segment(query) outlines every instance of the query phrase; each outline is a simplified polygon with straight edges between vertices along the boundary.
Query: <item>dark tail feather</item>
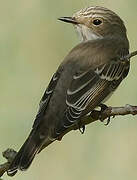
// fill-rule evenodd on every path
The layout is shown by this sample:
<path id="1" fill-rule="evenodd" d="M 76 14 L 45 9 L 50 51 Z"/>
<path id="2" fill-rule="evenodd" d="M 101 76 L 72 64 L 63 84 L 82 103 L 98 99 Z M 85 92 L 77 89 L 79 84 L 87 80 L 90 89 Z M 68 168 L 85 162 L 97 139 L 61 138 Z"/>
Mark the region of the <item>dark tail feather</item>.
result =
<path id="1" fill-rule="evenodd" d="M 15 157 L 15 158 L 11 164 L 8 171 L 8 175 L 12 176 L 15 175 L 18 169 L 24 171 L 22 170 L 26 170 L 31 164 L 35 156 L 39 150 L 39 149 L 41 146 L 43 141 L 40 139 L 38 133 L 34 133 L 33 130 L 30 135 L 21 148 Z"/>

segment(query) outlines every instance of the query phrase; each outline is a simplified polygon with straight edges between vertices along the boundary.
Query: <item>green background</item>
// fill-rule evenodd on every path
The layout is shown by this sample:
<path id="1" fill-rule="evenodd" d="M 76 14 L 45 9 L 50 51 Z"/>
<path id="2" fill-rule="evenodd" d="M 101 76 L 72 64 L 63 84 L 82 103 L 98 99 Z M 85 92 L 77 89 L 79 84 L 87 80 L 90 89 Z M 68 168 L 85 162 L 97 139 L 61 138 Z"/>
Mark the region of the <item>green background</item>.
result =
<path id="1" fill-rule="evenodd" d="M 6 148 L 11 147 L 18 150 L 25 140 L 30 131 L 34 119 L 38 109 L 39 101 L 52 75 L 55 71 L 60 63 L 73 46 L 79 43 L 77 36 L 72 26 L 58 21 L 57 18 L 61 16 L 70 16 L 75 12 L 84 7 L 91 5 L 99 5 L 107 7 L 116 12 L 125 22 L 127 28 L 130 41 L 131 50 L 137 50 L 137 0 L 72 0 L 19 0 L 1 0 L 0 3 L 0 152 L 4 151 Z M 28 171 L 24 172 L 20 172 L 12 178 L 14 180 L 77 180 L 75 179 L 84 180 L 132 180 L 137 179 L 137 116 L 129 116 L 116 117 L 107 128 L 100 122 L 93 123 L 87 127 L 84 135 L 80 135 L 79 131 L 68 133 L 61 142 L 56 142 L 47 148 L 37 156 Z M 137 56 L 132 60 L 131 69 L 128 78 L 122 84 L 108 102 L 107 105 L 118 106 L 129 104 L 137 105 Z M 3 178 L 7 180 L 11 179 L 5 174 Z M 4 162 L 1 154 L 0 163 Z"/>

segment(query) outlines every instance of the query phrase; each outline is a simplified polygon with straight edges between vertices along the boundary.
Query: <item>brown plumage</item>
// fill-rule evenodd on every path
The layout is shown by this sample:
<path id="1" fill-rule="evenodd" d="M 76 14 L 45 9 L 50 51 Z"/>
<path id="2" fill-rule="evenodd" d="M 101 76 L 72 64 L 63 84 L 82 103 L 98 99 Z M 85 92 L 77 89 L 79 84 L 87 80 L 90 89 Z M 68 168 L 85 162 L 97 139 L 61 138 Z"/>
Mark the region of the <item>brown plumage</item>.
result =
<path id="1" fill-rule="evenodd" d="M 26 170 L 30 165 L 36 154 L 58 137 L 69 127 L 80 121 L 80 118 L 90 112 L 104 100 L 109 95 L 113 92 L 127 75 L 129 70 L 129 63 L 128 59 L 122 60 L 123 57 L 129 54 L 129 45 L 126 33 L 126 29 L 122 20 L 113 12 L 105 8 L 99 7 L 90 7 L 80 11 L 71 18 L 67 17 L 60 18 L 60 20 L 73 24 L 78 31 L 82 42 L 74 48 L 71 51 L 66 57 L 59 67 L 57 71 L 53 76 L 44 94 L 40 103 L 40 108 L 35 120 L 31 133 L 26 141 L 19 151 L 9 168 L 8 175 L 14 175 L 18 170 Z"/>

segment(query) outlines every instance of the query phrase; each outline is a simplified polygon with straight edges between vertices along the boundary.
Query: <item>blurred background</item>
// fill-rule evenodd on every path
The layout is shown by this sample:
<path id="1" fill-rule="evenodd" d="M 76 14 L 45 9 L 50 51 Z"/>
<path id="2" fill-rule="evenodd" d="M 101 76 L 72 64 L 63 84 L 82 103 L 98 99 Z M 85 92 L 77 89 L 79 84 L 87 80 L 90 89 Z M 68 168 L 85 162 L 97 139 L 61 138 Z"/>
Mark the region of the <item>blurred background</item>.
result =
<path id="1" fill-rule="evenodd" d="M 9 147 L 18 150 L 25 140 L 30 131 L 34 119 L 37 112 L 40 99 L 52 75 L 56 70 L 60 63 L 73 46 L 79 43 L 77 36 L 72 26 L 58 21 L 57 18 L 61 16 L 70 16 L 75 12 L 84 7 L 92 5 L 98 5 L 108 7 L 117 13 L 125 22 L 128 32 L 128 36 L 130 40 L 131 50 L 137 50 L 137 0 L 117 0 L 113 1 L 107 0 L 71 0 L 67 1 L 63 0 L 58 1 L 44 0 L 12 0 L 1 0 L 0 3 L 0 153 Z M 23 173 L 19 172 L 12 180 L 40 180 L 44 179 L 57 180 L 73 180 L 77 179 L 82 180 L 84 179 L 89 180 L 122 180 L 137 179 L 137 116 L 129 116 L 116 117 L 107 128 L 100 121 L 87 126 L 85 135 L 81 135 L 79 131 L 68 133 L 61 142 L 55 142 L 39 154 L 34 161 L 29 170 Z M 107 105 L 118 106 L 127 104 L 137 105 L 137 73 L 136 69 L 137 63 L 137 56 L 132 61 L 130 73 L 128 77 L 122 84 L 108 102 Z M 5 174 L 3 178 L 5 180 L 11 179 Z M 5 161 L 0 154 L 0 163 Z"/>

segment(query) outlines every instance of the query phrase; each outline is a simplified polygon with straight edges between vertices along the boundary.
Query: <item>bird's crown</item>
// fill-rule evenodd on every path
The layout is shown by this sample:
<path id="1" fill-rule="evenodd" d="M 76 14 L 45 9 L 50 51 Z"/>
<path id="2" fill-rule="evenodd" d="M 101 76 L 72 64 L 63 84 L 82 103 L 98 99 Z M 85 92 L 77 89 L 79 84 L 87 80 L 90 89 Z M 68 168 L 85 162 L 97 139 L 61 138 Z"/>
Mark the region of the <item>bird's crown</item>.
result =
<path id="1" fill-rule="evenodd" d="M 79 24 L 82 24 L 87 26 L 87 27 L 95 29 L 96 28 L 101 29 L 105 28 L 105 30 L 107 30 L 106 27 L 109 28 L 111 25 L 111 28 L 115 26 L 116 28 L 117 26 L 121 28 L 121 31 L 125 31 L 126 33 L 126 29 L 122 20 L 116 13 L 106 8 L 98 6 L 90 6 L 92 7 L 85 8 L 75 13 L 72 18 L 76 20 L 75 21 Z"/>
<path id="2" fill-rule="evenodd" d="M 110 10 L 106 8 L 98 6 L 90 6 L 90 7 L 82 9 L 74 14 L 72 17 L 63 17 L 59 19 L 61 20 L 70 23 L 74 24 L 81 37 L 82 41 L 86 40 L 95 39 L 99 37 L 112 36 L 116 36 L 116 35 L 122 38 L 126 38 L 126 28 L 123 21 L 122 20 L 117 14 Z"/>

